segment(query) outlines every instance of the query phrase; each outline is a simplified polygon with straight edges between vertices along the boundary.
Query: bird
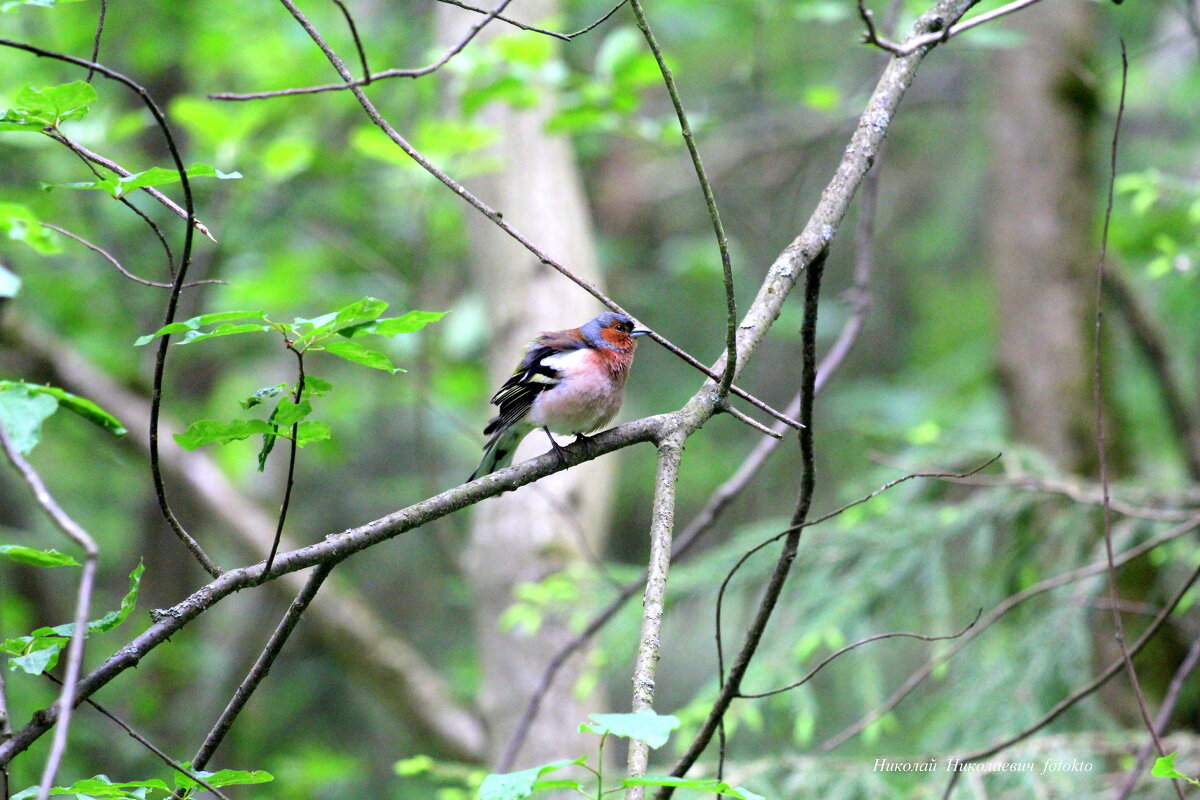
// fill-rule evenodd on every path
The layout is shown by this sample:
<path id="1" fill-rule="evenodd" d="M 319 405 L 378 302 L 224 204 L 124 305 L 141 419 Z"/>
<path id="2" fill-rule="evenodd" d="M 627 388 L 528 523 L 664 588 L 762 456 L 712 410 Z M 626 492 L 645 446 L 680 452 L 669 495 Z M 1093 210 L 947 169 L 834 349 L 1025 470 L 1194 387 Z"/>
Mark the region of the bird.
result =
<path id="1" fill-rule="evenodd" d="M 605 311 L 578 328 L 541 333 L 528 344 L 519 365 L 489 401 L 498 407 L 498 414 L 488 422 L 483 432 L 487 439 L 482 460 L 469 481 L 509 466 L 519 441 L 536 428 L 543 428 L 559 458 L 565 459 L 565 452 L 550 432 L 574 434 L 579 442 L 611 420 L 622 405 L 624 384 L 637 346 L 637 338 L 650 333 L 625 314 Z"/>

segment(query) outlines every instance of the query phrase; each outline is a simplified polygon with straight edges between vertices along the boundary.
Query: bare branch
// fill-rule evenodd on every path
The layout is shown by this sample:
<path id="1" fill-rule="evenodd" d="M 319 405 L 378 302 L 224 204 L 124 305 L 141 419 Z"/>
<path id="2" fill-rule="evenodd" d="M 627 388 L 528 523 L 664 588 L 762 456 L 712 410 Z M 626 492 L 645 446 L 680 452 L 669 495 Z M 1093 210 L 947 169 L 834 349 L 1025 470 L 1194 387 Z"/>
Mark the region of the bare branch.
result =
<path id="1" fill-rule="evenodd" d="M 184 767 L 121 719 L 94 701 L 89 698 L 84 701 L 123 730 L 132 738 L 152 753 L 171 768 L 195 782 L 221 800 L 230 800 L 227 796 L 196 773 Z M 62 682 L 49 673 L 42 673 L 45 677 L 61 686 Z"/>
<path id="2" fill-rule="evenodd" d="M 1112 510 L 1110 502 L 1106 431 L 1106 418 L 1102 396 L 1103 376 L 1101 352 L 1103 325 L 1104 276 L 1106 271 L 1109 231 L 1112 214 L 1120 132 L 1124 113 L 1128 73 L 1128 61 L 1124 42 L 1121 38 L 1121 54 L 1122 74 L 1121 87 L 1110 152 L 1110 170 L 1099 260 L 1095 277 L 1093 361 L 1093 403 L 1096 431 L 1095 436 L 1102 496 L 1104 545 L 1107 558 L 1109 598 L 1111 604 L 1114 637 L 1119 647 L 1124 666 L 1144 724 L 1161 756 L 1166 754 L 1148 707 L 1147 701 L 1127 646 L 1115 565 L 1112 529 Z M 1182 786 L 1176 779 L 1171 782 L 1180 800 L 1184 800 Z"/>
<path id="3" fill-rule="evenodd" d="M 633 675 L 632 711 L 637 712 L 653 708 L 656 668 L 659 658 L 661 621 L 665 608 L 667 578 L 670 565 L 679 468 L 685 436 L 678 434 L 659 443 L 657 472 L 650 533 L 650 553 L 644 593 L 642 622 Z M 627 771 L 628 777 L 643 777 L 647 771 L 650 747 L 643 741 L 632 739 L 629 745 Z M 627 790 L 627 800 L 641 800 L 646 789 L 638 785 Z"/>
<path id="4" fill-rule="evenodd" d="M 1126 659 L 1123 655 L 1108 665 L 1104 671 L 1090 682 L 1061 700 L 1037 722 L 1018 733 L 998 743 L 956 758 L 960 763 L 969 763 L 988 758 L 1029 737 L 1041 730 L 1070 708 L 1093 693 L 1126 667 Z M 1128 650 L 1130 658 L 1135 657 L 1157 633 L 1186 594 L 1200 577 L 1200 567 L 1198 565 L 1171 600 Z M 948 798 L 962 771 L 952 771 L 952 777 L 942 798 Z"/>
<path id="5" fill-rule="evenodd" d="M 946 41 L 970 29 L 1018 11 L 1040 1 L 1038 0 L 1017 0 L 992 11 L 981 14 L 969 20 L 956 22 L 948 27 L 941 27 L 930 33 L 910 37 L 904 43 L 896 43 L 879 36 L 874 23 L 873 14 L 865 5 L 865 0 L 858 0 L 858 8 L 860 16 L 867 28 L 863 41 L 886 51 L 898 57 L 909 56 L 923 48 Z"/>
<path id="6" fill-rule="evenodd" d="M 863 638 L 847 645 L 832 653 L 813 668 L 801 679 L 786 686 L 760 693 L 746 693 L 739 691 L 737 697 L 747 699 L 754 699 L 763 698 L 789 691 L 803 685 L 813 678 L 826 666 L 844 654 L 872 642 L 892 638 L 912 638 L 928 642 L 958 639 L 965 635 L 979 620 L 982 613 L 981 608 L 975 618 L 957 633 L 942 635 L 930 635 L 907 632 L 894 632 L 877 634 Z"/>
<path id="7" fill-rule="evenodd" d="M 1158 713 L 1154 721 L 1154 726 L 1159 736 L 1163 734 L 1170 719 L 1173 714 L 1183 686 L 1200 661 L 1200 636 L 1193 643 L 1188 652 L 1171 679 Z M 1155 737 L 1150 737 L 1138 753 L 1136 764 L 1127 774 L 1119 789 L 1115 800 L 1126 800 L 1137 785 L 1139 777 L 1155 746 Z"/>
<path id="8" fill-rule="evenodd" d="M 328 561 L 318 565 L 312 572 L 300 593 L 296 596 L 249 672 L 206 737 L 192 761 L 194 768 L 201 769 L 205 767 L 257 687 L 266 676 L 298 622 L 337 562 Z"/>
<path id="9" fill-rule="evenodd" d="M 67 147 L 87 161 L 105 167 L 121 177 L 130 177 L 133 173 L 115 162 L 90 150 L 65 136 L 60 131 L 54 131 L 49 137 Z M 156 188 L 148 186 L 140 187 L 142 191 L 149 195 L 182 219 L 189 219 L 188 212 Z M 213 242 L 217 242 L 206 225 L 199 220 L 193 218 L 192 225 Z"/>
<path id="10" fill-rule="evenodd" d="M 59 506 L 38 474 L 19 452 L 11 439 L 5 426 L 0 422 L 0 443 L 8 459 L 32 491 L 38 504 L 59 529 L 85 552 L 85 557 L 77 593 L 74 627 L 68 649 L 62 691 L 56 704 L 60 722 L 55 733 L 39 786 L 38 800 L 46 800 L 49 796 L 53 783 L 66 748 L 69 726 L 74 706 L 73 697 L 80 674 L 87 631 L 88 613 L 97 565 L 98 549 L 92 537 Z"/>
<path id="11" fill-rule="evenodd" d="M 328 562 L 337 563 L 359 552 L 486 499 L 624 447 L 658 438 L 664 429 L 679 422 L 680 412 L 639 419 L 589 437 L 586 446 L 574 443 L 565 447 L 563 456 L 550 452 L 449 490 L 355 528 L 331 535 L 311 545 L 279 554 L 270 574 L 270 579 Z M 74 698 L 77 703 L 90 696 L 118 675 L 133 666 L 184 626 L 232 593 L 261 583 L 262 562 L 227 571 L 171 608 L 157 614 L 152 625 L 80 681 Z M 26 749 L 58 720 L 58 710 L 54 706 L 40 711 L 8 742 L 0 745 L 0 768 Z"/>
<path id="12" fill-rule="evenodd" d="M 620 0 L 610 10 L 594 21 L 583 28 L 571 33 L 562 33 L 551 31 L 523 23 L 501 15 L 497 15 L 496 19 L 523 30 L 543 34 L 564 41 L 569 41 L 589 32 L 609 19 L 628 1 Z M 439 0 L 437 1 L 477 13 L 486 14 L 487 10 L 473 6 L 460 0 Z"/>
<path id="13" fill-rule="evenodd" d="M 364 79 L 368 84 L 371 79 L 371 72 L 369 66 L 367 57 L 353 17 L 343 0 L 333 0 L 343 15 L 349 29 L 359 56 Z"/>
<path id="14" fill-rule="evenodd" d="M 892 710 L 919 685 L 934 672 L 937 666 L 949 660 L 974 639 L 1007 613 L 1031 598 L 1068 584 L 1106 573 L 1108 568 L 1108 562 L 1106 557 L 1089 565 L 1039 582 L 1007 598 L 987 613 L 976 627 L 909 676 L 886 700 L 843 731 L 827 740 L 818 748 L 825 753 L 839 746 L 860 733 L 871 724 Z M 1200 514 L 1139 545 L 1130 548 L 1119 555 L 1113 563 L 1118 567 L 1168 542 L 1187 534 L 1200 527 Z"/>
<path id="15" fill-rule="evenodd" d="M 39 222 L 41 226 L 57 232 L 81 244 L 105 258 L 124 276 L 138 283 L 153 287 L 170 289 L 173 284 L 146 280 L 130 272 L 113 256 L 105 250 L 80 236 L 51 223 Z M 187 283 L 182 286 L 184 289 L 207 284 L 224 284 L 226 281 L 207 279 Z"/>

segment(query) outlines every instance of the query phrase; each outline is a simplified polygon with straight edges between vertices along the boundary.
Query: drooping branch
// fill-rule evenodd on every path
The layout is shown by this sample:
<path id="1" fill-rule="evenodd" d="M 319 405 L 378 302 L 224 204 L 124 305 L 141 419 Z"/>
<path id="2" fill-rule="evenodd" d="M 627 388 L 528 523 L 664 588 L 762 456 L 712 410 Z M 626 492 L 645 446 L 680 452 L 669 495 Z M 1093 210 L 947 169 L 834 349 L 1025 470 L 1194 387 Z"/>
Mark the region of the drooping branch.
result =
<path id="1" fill-rule="evenodd" d="M 1023 730 L 993 745 L 954 758 L 964 764 L 983 760 L 1003 751 L 1040 731 L 1072 707 L 1095 692 L 1125 668 L 1127 659 L 1123 655 L 1110 663 L 1105 670 L 1090 682 L 1061 700 L 1037 721 Z M 1130 658 L 1135 657 L 1160 630 L 1183 598 L 1200 578 L 1200 566 L 1197 566 L 1175 594 L 1133 644 L 1128 649 Z M 951 778 L 943 795 L 943 800 L 950 796 L 963 771 L 952 771 Z"/>
<path id="2" fill-rule="evenodd" d="M 1043 580 L 1010 596 L 986 613 L 976 626 L 909 676 L 887 699 L 844 730 L 822 743 L 819 748 L 821 752 L 828 752 L 862 732 L 870 725 L 891 711 L 936 670 L 938 666 L 948 661 L 1002 617 L 1028 600 L 1057 588 L 1108 572 L 1108 562 L 1106 557 L 1084 567 Z M 1166 543 L 1200 528 L 1200 515 L 1195 515 L 1192 519 L 1117 555 L 1114 562 L 1118 568 L 1132 560 Z"/>

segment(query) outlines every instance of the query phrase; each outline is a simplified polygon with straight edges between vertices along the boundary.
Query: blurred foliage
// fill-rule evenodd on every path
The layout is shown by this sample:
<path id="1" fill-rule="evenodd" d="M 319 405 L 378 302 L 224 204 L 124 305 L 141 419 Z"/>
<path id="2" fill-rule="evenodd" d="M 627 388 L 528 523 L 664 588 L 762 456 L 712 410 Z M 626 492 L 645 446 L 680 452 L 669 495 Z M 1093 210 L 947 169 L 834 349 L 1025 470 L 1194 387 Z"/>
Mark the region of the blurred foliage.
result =
<path id="1" fill-rule="evenodd" d="M 376 296 L 394 307 L 451 310 L 439 324 L 382 342 L 378 351 L 404 375 L 328 358 L 320 413 L 334 434 L 303 450 L 288 532 L 304 544 L 458 484 L 476 461 L 489 388 L 481 361 L 488 336 L 487 295 L 465 282 L 469 208 L 393 147 L 344 92 L 235 103 L 207 100 L 208 93 L 322 85 L 335 77 L 318 50 L 273 3 L 110 3 L 99 61 L 146 84 L 175 127 L 186 163 L 223 180 L 194 180 L 197 214 L 220 244 L 197 236 L 189 279 L 224 280 L 186 290 L 177 319 L 248 308 L 285 320 Z M 818 509 L 835 509 L 912 468 L 969 469 L 1000 451 L 1010 471 L 1062 478 L 1034 451 L 1013 445 L 992 351 L 998 326 L 986 256 L 990 52 L 1021 41 L 1002 23 L 966 34 L 930 57 L 893 125 L 881 168 L 874 303 L 864 337 L 817 403 Z M 584 168 L 611 294 L 686 350 L 711 359 L 722 349 L 720 265 L 659 77 L 629 14 L 623 12 L 566 45 L 516 29 L 465 50 L 436 78 L 376 82 L 366 91 L 415 146 L 459 180 L 510 167 L 488 153 L 495 136 L 479 112 L 491 103 L 552 106 L 550 128 L 572 138 Z M 97 77 L 88 89 L 78 68 L 0 47 L 0 312 L 54 333 L 121 384 L 146 390 L 154 348 L 133 348 L 136 337 L 161 328 L 165 291 L 128 282 L 98 255 L 40 223 L 56 224 L 106 249 L 142 278 L 170 280 L 168 258 L 153 231 L 115 199 L 119 194 L 164 228 L 177 256 L 181 221 L 127 182 L 100 181 L 73 154 L 37 131 L 44 123 L 148 180 L 171 162 L 148 112 L 125 88 Z M 828 757 L 815 748 L 886 698 L 907 675 L 951 642 L 880 641 L 850 653 L 800 689 L 735 705 L 728 722 L 731 779 L 769 797 L 937 797 L 941 783 L 871 768 L 880 753 L 902 761 L 986 744 L 1025 725 L 1097 669 L 1091 639 L 1105 585 L 1097 579 L 1059 589 L 1018 608 L 862 735 Z M 827 0 L 661 0 L 649 9 L 679 83 L 731 235 L 739 302 L 745 307 L 774 256 L 793 239 L 838 158 L 882 59 L 862 46 L 852 3 Z M 839 646 L 887 629 L 947 635 L 1015 591 L 1096 558 L 1097 510 L 1031 491 L 911 481 L 806 532 L 795 571 L 746 690 L 785 686 Z M 1097 32 L 1094 80 L 1111 111 L 1120 75 L 1115 37 L 1128 40 L 1132 65 L 1109 254 L 1170 335 L 1172 366 L 1194 399 L 1200 355 L 1197 43 L 1172 2 L 1153 7 L 1105 5 Z M 221 765 L 272 773 L 255 798 L 462 797 L 462 774 L 390 767 L 430 748 L 353 680 L 353 657 L 343 653 L 336 673 L 319 645 L 300 632 L 222 747 Z M 40 440 L 30 456 L 59 499 L 100 543 L 98 608 L 120 607 L 131 565 L 145 559 L 141 609 L 169 606 L 204 578 L 160 522 L 143 457 L 79 414 L 49 416 L 52 404 L 83 408 L 44 390 L 44 368 L 9 349 L 0 358 L 1 396 L 41 405 Z M 712 534 L 706 550 L 674 568 L 658 698 L 683 722 L 664 759 L 699 726 L 716 690 L 712 596 L 732 564 L 750 547 L 783 529 L 794 499 L 800 458 L 788 442 Z M 107 690 L 98 697 L 172 753 L 192 753 L 284 609 L 283 600 L 232 598 L 144 662 L 136 679 L 155 691 Z M 455 567 L 466 524 L 459 514 L 338 568 L 436 664 L 461 700 L 470 704 L 479 670 L 469 619 L 471 593 Z M 1111 314 L 1106 373 L 1124 471 L 1117 493 L 1147 502 L 1186 501 L 1189 481 L 1151 372 Z M 163 409 L 181 423 L 227 416 L 265 387 L 295 388 L 295 360 L 274 336 L 226 336 L 171 351 Z M 38 569 L 63 542 L 9 471 L 0 471 L 0 542 L 27 548 L 0 560 L 0 639 L 14 639 L 70 618 L 76 569 Z M 1098 773 L 990 777 L 989 797 L 1099 794 L 1133 734 L 1102 699 L 1083 703 L 1010 759 L 1091 759 Z M 632 580 L 644 558 L 654 460 L 649 447 L 622 453 L 607 576 Z M 434 26 L 431 2 L 404 9 L 351 2 L 374 69 L 430 63 Z M 0 35 L 84 57 L 92 51 L 97 3 L 0 2 Z M 96 774 L 171 780 L 157 761 L 84 708 L 60 784 Z M 685 523 L 753 445 L 746 428 L 722 416 L 687 444 L 678 520 Z M 599 570 L 575 570 L 519 589 L 504 624 L 529 630 L 562 604 L 580 625 L 613 594 Z M 641 348 L 621 419 L 677 408 L 701 379 L 661 349 Z M 799 303 L 789 304 L 742 383 L 782 407 L 798 381 Z M 584 680 L 602 682 L 623 709 L 639 611 L 633 603 L 606 630 Z M 852 217 L 830 256 L 819 334 L 826 348 L 848 318 Z M 259 444 L 239 440 L 212 452 L 229 476 L 266 505 L 279 502 L 282 471 L 257 475 Z M 771 564 L 770 550 L 748 561 L 731 584 L 723 611 L 726 653 L 746 623 Z M 54 686 L 29 674 L 5 674 L 14 721 L 53 701 Z M 189 526 L 221 564 L 243 563 L 249 554 L 189 507 Z M 547 26 L 574 31 L 608 11 L 607 1 L 571 0 Z M 333 3 L 305 9 L 344 56 L 353 46 Z M 14 787 L 34 784 L 49 742 L 43 740 L 14 765 Z M 1177 542 L 1151 563 L 1166 574 L 1198 557 L 1192 540 Z M 1162 523 L 1122 521 L 1115 534 L 1125 547 L 1162 531 Z M 463 92 L 464 114 L 447 112 L 439 81 Z M 43 186 L 101 183 L 110 193 L 43 191 Z M 1200 703 L 1193 688 L 1178 716 L 1194 726 Z M 900 3 L 901 27 L 923 7 Z M 1181 755 L 1180 769 L 1195 775 L 1195 752 Z M 120 630 L 147 625 L 140 610 Z"/>

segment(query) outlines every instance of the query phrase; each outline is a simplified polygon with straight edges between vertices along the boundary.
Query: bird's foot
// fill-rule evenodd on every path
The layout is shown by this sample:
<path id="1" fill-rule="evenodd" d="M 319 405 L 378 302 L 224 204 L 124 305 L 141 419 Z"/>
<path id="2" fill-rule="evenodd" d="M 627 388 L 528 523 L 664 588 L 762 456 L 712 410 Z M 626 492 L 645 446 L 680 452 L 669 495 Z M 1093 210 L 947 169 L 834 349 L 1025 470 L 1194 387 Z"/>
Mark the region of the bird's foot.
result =
<path id="1" fill-rule="evenodd" d="M 543 428 L 552 446 L 552 448 L 562 465 L 566 465 L 568 459 L 566 449 L 560 446 L 548 429 L 549 428 Z"/>

